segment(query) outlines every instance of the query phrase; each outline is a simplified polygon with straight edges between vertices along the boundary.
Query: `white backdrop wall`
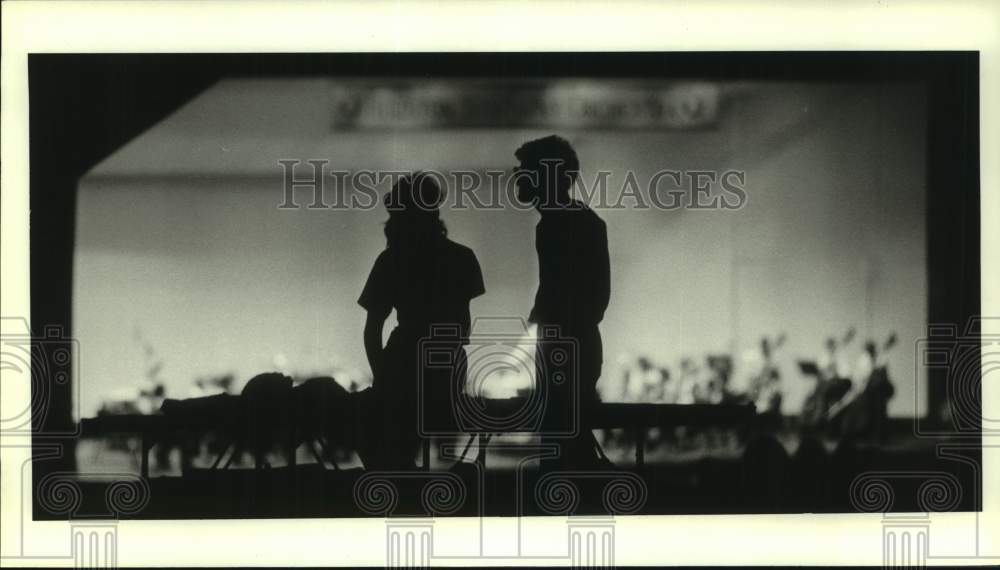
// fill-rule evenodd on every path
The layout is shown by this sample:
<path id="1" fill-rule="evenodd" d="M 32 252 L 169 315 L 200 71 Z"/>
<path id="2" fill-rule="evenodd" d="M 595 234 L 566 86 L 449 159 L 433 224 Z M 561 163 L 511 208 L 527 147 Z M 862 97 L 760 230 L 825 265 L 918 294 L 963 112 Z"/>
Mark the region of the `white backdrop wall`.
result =
<path id="1" fill-rule="evenodd" d="M 240 381 L 280 365 L 291 371 L 320 371 L 334 362 L 367 370 L 361 338 L 364 314 L 355 302 L 374 258 L 383 246 L 381 210 L 277 210 L 282 198 L 280 158 L 326 158 L 337 169 L 504 168 L 513 165 L 513 148 L 539 131 L 493 130 L 384 133 L 330 131 L 321 80 L 223 81 L 127 145 L 80 181 L 74 291 L 75 336 L 81 341 L 80 413 L 91 416 L 108 393 L 141 379 L 148 361 L 136 339 L 137 332 L 153 346 L 170 396 L 186 396 L 195 377 L 232 372 Z M 920 86 L 791 84 L 746 84 L 728 103 L 716 128 L 692 131 L 576 131 L 563 133 L 576 145 L 587 181 L 600 169 L 612 171 L 608 187 L 616 196 L 630 170 L 643 186 L 657 170 L 745 170 L 747 205 L 739 211 L 643 210 L 635 207 L 599 211 L 608 224 L 612 264 L 612 302 L 604 322 L 606 380 L 619 373 L 614 364 L 621 353 L 645 353 L 673 368 L 682 356 L 751 348 L 762 334 L 786 333 L 789 340 L 780 353 L 787 413 L 795 413 L 811 385 L 798 374 L 794 359 L 816 357 L 824 338 L 856 326 L 861 340 L 897 331 L 901 342 L 888 361 L 898 389 L 889 411 L 897 417 L 924 413 L 924 374 L 914 366 L 913 344 L 926 328 L 924 101 Z M 526 315 L 535 288 L 534 212 L 503 210 L 443 212 L 453 238 L 477 251 L 488 293 L 472 303 L 474 315 Z"/>

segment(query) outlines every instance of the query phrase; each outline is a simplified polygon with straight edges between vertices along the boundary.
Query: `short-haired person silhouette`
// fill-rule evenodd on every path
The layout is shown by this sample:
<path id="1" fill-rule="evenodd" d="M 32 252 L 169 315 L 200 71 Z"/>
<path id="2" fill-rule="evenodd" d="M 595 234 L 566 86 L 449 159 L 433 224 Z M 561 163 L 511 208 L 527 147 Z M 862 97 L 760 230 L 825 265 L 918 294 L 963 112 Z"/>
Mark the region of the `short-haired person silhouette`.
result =
<path id="1" fill-rule="evenodd" d="M 364 332 L 364 346 L 373 374 L 373 387 L 379 418 L 368 424 L 378 429 L 377 439 L 382 440 L 375 464 L 366 468 L 405 469 L 414 468 L 414 459 L 419 445 L 417 419 L 417 392 L 419 376 L 424 373 L 424 398 L 443 398 L 448 393 L 446 383 L 453 380 L 452 370 L 423 368 L 419 352 L 420 340 L 429 338 L 433 327 L 457 327 L 459 335 L 447 337 L 454 340 L 455 360 L 461 368 L 455 374 L 464 374 L 464 346 L 467 342 L 471 321 L 469 305 L 471 300 L 485 292 L 480 266 L 472 250 L 449 239 L 439 212 L 443 192 L 432 176 L 417 172 L 398 181 L 383 200 L 390 216 L 385 225 L 386 247 L 377 258 L 358 301 L 368 311 Z M 384 347 L 381 341 L 384 324 L 392 309 L 396 311 L 397 324 Z"/>
<path id="2" fill-rule="evenodd" d="M 610 299 L 610 266 L 606 225 L 588 205 L 571 198 L 570 191 L 578 174 L 579 164 L 576 153 L 566 139 L 553 135 L 525 143 L 514 152 L 520 164 L 515 171 L 519 201 L 533 205 L 542 217 L 536 227 L 536 246 L 539 268 L 539 283 L 529 321 L 538 324 L 540 332 L 557 326 L 561 337 L 576 342 L 576 359 L 564 360 L 553 351 L 560 350 L 559 344 L 540 336 L 537 345 L 536 364 L 538 384 L 546 391 L 546 409 L 542 442 L 559 443 L 560 457 L 549 465 L 571 468 L 591 468 L 609 465 L 587 423 L 588 413 L 598 401 L 596 388 L 603 362 L 603 347 L 599 327 Z M 568 438 L 556 434 L 571 428 L 574 415 L 578 420 L 579 434 Z"/>

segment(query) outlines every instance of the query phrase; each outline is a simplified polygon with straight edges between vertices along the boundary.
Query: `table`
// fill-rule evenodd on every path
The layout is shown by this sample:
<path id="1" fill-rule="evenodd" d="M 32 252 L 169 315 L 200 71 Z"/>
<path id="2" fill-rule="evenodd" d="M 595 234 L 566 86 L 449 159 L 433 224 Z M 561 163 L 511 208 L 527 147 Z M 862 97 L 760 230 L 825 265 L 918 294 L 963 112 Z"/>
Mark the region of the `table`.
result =
<path id="1" fill-rule="evenodd" d="M 629 431 L 634 441 L 636 465 L 641 468 L 645 460 L 644 444 L 647 431 L 653 427 L 666 428 L 680 426 L 748 426 L 757 413 L 753 404 L 657 404 L 635 403 L 599 403 L 587 415 L 587 429 L 602 429 L 623 428 Z M 180 435 L 221 429 L 230 424 L 225 417 L 195 419 L 165 414 L 145 415 L 132 414 L 100 416 L 81 420 L 81 437 L 105 437 L 116 434 L 137 435 L 141 438 L 141 475 L 146 479 L 149 474 L 149 451 L 157 442 Z M 485 413 L 500 414 L 514 412 L 527 401 L 523 398 L 477 399 Z M 479 439 L 481 446 L 493 432 L 476 430 L 463 431 L 456 429 L 451 433 L 467 433 Z M 425 438 L 422 452 L 424 469 L 429 469 L 430 440 Z M 512 428 L 503 432 L 526 432 L 530 429 Z"/>

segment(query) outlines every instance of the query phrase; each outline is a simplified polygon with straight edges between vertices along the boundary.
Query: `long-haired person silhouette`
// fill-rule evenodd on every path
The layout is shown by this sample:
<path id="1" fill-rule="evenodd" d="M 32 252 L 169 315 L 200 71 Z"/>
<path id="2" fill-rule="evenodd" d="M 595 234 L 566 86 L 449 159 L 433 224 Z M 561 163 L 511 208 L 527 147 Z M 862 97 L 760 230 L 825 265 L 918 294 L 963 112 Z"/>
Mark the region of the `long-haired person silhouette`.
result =
<path id="1" fill-rule="evenodd" d="M 449 239 L 439 209 L 443 196 L 441 188 L 433 176 L 419 172 L 399 180 L 383 200 L 390 217 L 385 225 L 386 247 L 376 259 L 358 302 L 368 313 L 363 335 L 366 354 L 373 373 L 373 384 L 379 417 L 369 425 L 377 426 L 381 441 L 378 465 L 369 467 L 388 469 L 412 469 L 419 442 L 417 421 L 418 384 L 423 376 L 423 400 L 439 399 L 449 394 L 447 383 L 465 373 L 463 344 L 467 344 L 471 319 L 469 306 L 471 300 L 485 292 L 480 265 L 472 249 Z M 459 333 L 444 338 L 454 340 L 456 370 L 424 367 L 420 355 L 420 341 L 431 338 L 432 332 L 448 328 Z M 384 347 L 382 343 L 384 323 L 394 309 L 398 323 Z"/>

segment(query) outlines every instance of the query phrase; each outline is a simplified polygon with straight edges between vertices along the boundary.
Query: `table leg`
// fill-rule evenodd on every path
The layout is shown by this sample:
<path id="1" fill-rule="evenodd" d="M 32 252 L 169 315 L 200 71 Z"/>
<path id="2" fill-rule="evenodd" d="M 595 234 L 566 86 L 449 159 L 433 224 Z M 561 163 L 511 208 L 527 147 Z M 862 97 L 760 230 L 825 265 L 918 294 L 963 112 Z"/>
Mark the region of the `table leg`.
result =
<path id="1" fill-rule="evenodd" d="M 233 445 L 232 442 L 227 442 L 226 446 L 223 449 L 212 464 L 211 469 L 216 469 L 220 464 L 222 460 L 226 455 L 229 451 L 231 446 Z M 182 461 L 182 464 L 186 464 L 188 460 L 186 456 Z M 185 457 L 187 454 L 186 449 L 184 453 Z M 228 462 L 226 465 L 228 466 Z"/>
<path id="2" fill-rule="evenodd" d="M 633 436 L 635 443 L 635 459 L 637 468 L 641 468 L 644 466 L 645 452 L 645 439 L 646 431 L 642 428 L 637 426 L 633 428 Z"/>
<path id="3" fill-rule="evenodd" d="M 485 433 L 478 433 L 477 456 L 476 461 L 479 465 L 479 466 L 485 469 L 485 465 L 486 447 L 488 440 Z"/>
<path id="4" fill-rule="evenodd" d="M 143 434 L 141 441 L 141 457 L 140 468 L 141 476 L 144 480 L 149 478 L 149 453 L 154 444 L 148 435 Z"/>
<path id="5" fill-rule="evenodd" d="M 323 470 L 326 470 L 326 465 L 321 453 L 317 448 L 317 442 L 311 439 L 306 441 L 306 446 Z"/>

